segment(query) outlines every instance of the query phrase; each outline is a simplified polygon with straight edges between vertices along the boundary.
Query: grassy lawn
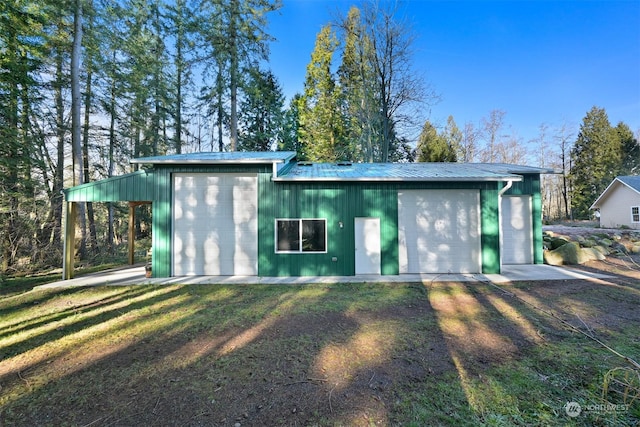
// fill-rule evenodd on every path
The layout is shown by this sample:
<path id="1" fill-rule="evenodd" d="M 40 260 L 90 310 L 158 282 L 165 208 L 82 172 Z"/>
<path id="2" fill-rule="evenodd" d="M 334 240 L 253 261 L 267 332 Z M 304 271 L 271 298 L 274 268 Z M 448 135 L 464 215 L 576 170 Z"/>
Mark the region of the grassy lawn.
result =
<path id="1" fill-rule="evenodd" d="M 635 281 L 601 283 L 582 281 L 523 283 L 503 286 L 519 299 L 489 285 L 477 283 L 290 285 L 217 285 L 101 287 L 0 293 L 0 425 L 33 426 L 215 425 L 228 426 L 470 425 L 621 426 L 638 424 L 640 417 L 640 378 L 628 362 L 560 322 L 559 318 L 595 335 L 624 355 L 640 360 L 640 286 Z M 581 412 L 567 415 L 566 402 L 579 403 Z M 554 314 L 555 318 L 534 309 L 532 305 Z"/>

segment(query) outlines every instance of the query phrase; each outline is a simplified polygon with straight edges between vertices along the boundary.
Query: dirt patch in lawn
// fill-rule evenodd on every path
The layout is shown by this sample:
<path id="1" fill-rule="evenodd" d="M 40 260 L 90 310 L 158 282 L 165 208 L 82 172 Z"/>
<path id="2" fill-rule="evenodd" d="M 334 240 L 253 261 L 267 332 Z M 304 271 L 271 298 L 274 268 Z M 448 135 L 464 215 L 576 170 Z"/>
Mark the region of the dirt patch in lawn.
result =
<path id="1" fill-rule="evenodd" d="M 548 382 L 558 362 L 558 355 L 534 356 L 570 339 L 584 340 L 552 316 L 596 333 L 601 338 L 614 340 L 631 325 L 640 323 L 640 272 L 614 258 L 580 267 L 614 274 L 612 279 L 588 281 L 575 280 L 508 284 L 498 288 L 486 283 L 434 283 L 277 286 L 195 286 L 98 288 L 74 291 L 40 291 L 0 302 L 0 313 L 17 317 L 0 324 L 0 425 L 84 425 L 101 426 L 156 425 L 230 426 L 375 425 L 474 424 L 491 421 L 491 413 L 512 411 L 483 401 L 482 390 L 494 390 L 500 376 L 493 373 L 508 363 L 529 372 L 543 390 L 557 388 Z M 562 403 L 574 395 L 565 389 L 562 395 L 542 395 L 550 403 L 530 411 L 518 408 L 527 425 L 548 412 L 545 424 L 563 424 L 571 420 L 562 414 Z M 516 406 L 535 385 L 529 377 L 521 394 L 513 398 Z M 623 363 L 603 350 L 602 355 L 614 367 Z M 583 387 L 583 376 L 567 387 Z M 578 376 L 595 369 L 584 365 Z M 640 341 L 629 346 L 640 349 Z"/>

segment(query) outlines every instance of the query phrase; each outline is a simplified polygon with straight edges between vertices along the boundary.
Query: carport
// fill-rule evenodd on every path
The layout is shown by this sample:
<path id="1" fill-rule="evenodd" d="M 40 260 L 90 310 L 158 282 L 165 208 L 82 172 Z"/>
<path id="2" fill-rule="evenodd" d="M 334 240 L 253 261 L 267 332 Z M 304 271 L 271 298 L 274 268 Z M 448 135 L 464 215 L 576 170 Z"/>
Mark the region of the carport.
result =
<path id="1" fill-rule="evenodd" d="M 135 221 L 136 207 L 153 203 L 153 189 L 156 184 L 154 175 L 152 171 L 143 170 L 77 186 L 63 190 L 65 211 L 64 222 L 63 273 L 63 280 L 74 278 L 76 222 L 78 203 L 89 202 L 129 202 L 128 247 L 128 264 L 134 265 Z"/>

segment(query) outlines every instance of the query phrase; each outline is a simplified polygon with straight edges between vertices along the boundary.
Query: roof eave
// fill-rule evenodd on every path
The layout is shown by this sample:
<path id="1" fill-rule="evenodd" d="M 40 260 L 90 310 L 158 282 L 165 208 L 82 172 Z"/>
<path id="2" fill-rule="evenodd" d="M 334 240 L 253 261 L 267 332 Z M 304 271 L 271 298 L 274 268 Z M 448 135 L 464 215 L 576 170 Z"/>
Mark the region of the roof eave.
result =
<path id="1" fill-rule="evenodd" d="M 198 159 L 186 160 L 173 160 L 151 161 L 144 161 L 144 159 L 133 159 L 129 162 L 132 164 L 163 164 L 172 165 L 195 164 L 199 165 L 230 164 L 263 164 L 284 163 L 288 160 L 278 159 L 255 159 L 233 160 L 202 160 Z"/>
<path id="2" fill-rule="evenodd" d="M 332 182 L 502 182 L 509 181 L 518 182 L 523 181 L 523 176 L 497 177 L 460 177 L 456 178 L 448 177 L 364 177 L 298 177 L 285 176 L 281 177 L 275 177 L 271 180 L 278 182 L 308 182 L 312 181 L 325 182 L 329 181 Z"/>
<path id="3" fill-rule="evenodd" d="M 162 156 L 154 157 L 146 157 L 130 159 L 130 164 L 179 165 L 187 164 L 194 165 L 235 164 L 272 164 L 287 163 L 296 157 L 296 152 L 291 152 L 286 157 L 278 158 L 259 158 L 237 159 L 215 159 L 217 160 L 207 159 L 188 158 L 182 159 L 170 159 L 162 158 Z"/>

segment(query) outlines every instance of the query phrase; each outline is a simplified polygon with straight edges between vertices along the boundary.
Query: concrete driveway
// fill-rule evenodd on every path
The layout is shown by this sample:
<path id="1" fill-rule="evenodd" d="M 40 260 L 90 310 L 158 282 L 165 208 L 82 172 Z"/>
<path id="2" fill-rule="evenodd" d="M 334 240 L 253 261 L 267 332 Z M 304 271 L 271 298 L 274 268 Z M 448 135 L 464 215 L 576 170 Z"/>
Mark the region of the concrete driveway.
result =
<path id="1" fill-rule="evenodd" d="M 390 275 L 322 276 L 294 277 L 225 276 L 188 276 L 164 278 L 145 278 L 144 266 L 137 266 L 120 268 L 87 275 L 68 280 L 63 280 L 36 287 L 40 289 L 67 287 L 98 286 L 119 286 L 139 284 L 154 284 L 158 285 L 179 284 L 212 284 L 216 283 L 231 284 L 294 284 L 383 282 L 389 283 L 410 282 L 426 283 L 450 281 L 507 283 L 517 281 L 573 280 L 578 279 L 586 280 L 611 278 L 612 276 L 581 271 L 567 267 L 558 267 L 547 265 L 504 265 L 501 274 L 412 274 Z"/>

